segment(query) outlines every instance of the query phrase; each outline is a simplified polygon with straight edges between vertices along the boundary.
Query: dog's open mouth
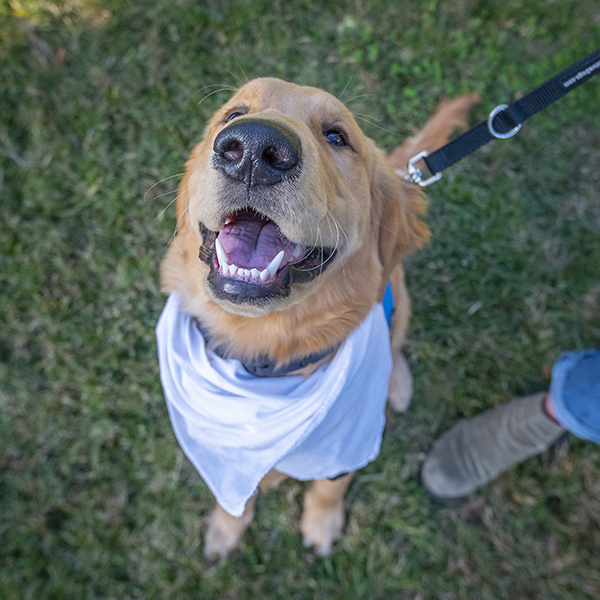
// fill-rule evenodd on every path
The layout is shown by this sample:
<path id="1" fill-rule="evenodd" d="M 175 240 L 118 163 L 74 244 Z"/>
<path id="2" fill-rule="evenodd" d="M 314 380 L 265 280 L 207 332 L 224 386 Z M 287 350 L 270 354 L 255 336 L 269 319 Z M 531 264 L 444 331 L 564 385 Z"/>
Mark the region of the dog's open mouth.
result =
<path id="1" fill-rule="evenodd" d="M 214 232 L 201 225 L 203 244 L 200 250 L 200 259 L 211 267 L 208 282 L 217 296 L 238 304 L 275 296 L 282 297 L 289 295 L 291 284 L 309 282 L 320 274 L 330 264 L 336 249 L 313 246 L 305 246 L 291 241 L 285 236 L 275 222 L 251 209 L 245 209 L 230 215 L 220 231 Z"/>

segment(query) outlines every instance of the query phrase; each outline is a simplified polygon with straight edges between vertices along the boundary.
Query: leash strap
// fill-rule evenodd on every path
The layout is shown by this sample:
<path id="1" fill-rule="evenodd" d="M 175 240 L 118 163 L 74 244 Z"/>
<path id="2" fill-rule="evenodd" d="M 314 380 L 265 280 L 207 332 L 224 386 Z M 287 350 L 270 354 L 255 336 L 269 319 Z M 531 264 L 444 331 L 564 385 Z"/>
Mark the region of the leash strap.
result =
<path id="1" fill-rule="evenodd" d="M 442 171 L 475 151 L 493 139 L 507 139 L 517 134 L 524 121 L 564 96 L 569 92 L 600 72 L 600 47 L 510 105 L 502 104 L 493 109 L 486 120 L 431 154 L 426 151 L 421 152 L 410 159 L 408 165 L 408 173 L 405 178 L 423 187 L 430 185 L 442 177 Z M 423 181 L 422 173 L 414 164 L 423 159 L 433 176 Z"/>

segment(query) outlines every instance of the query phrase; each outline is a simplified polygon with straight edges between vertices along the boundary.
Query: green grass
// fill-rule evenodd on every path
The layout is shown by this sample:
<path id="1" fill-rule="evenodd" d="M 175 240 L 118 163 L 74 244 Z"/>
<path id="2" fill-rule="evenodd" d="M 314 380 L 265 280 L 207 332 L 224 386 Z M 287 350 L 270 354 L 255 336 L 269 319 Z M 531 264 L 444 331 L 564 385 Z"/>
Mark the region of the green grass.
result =
<path id="1" fill-rule="evenodd" d="M 173 192 L 183 163 L 213 110 L 246 78 L 269 75 L 325 88 L 346 101 L 370 136 L 389 151 L 425 121 L 440 100 L 468 91 L 480 91 L 483 100 L 472 119 L 477 123 L 498 103 L 510 101 L 595 48 L 600 38 L 600 5 L 594 1 L 549 0 L 372 2 L 160 1 L 4 1 L 0 3 L 0 597 L 4 599 L 258 599 L 564 600 L 600 598 L 600 452 L 596 445 L 575 440 L 502 476 L 461 507 L 447 508 L 430 503 L 417 482 L 418 468 L 433 440 L 459 418 L 548 385 L 543 373 L 563 350 L 597 346 L 600 333 L 600 80 L 592 80 L 528 122 L 514 140 L 491 144 L 453 168 L 432 188 L 428 221 L 434 234 L 432 244 L 409 260 L 407 267 L 414 314 L 406 351 L 417 383 L 412 407 L 405 416 L 389 414 L 380 458 L 356 475 L 347 497 L 349 522 L 332 558 L 322 559 L 303 549 L 297 530 L 304 484 L 290 481 L 259 499 L 256 520 L 230 560 L 212 566 L 201 558 L 201 542 L 212 497 L 174 440 L 159 382 L 153 329 L 164 302 L 158 288 L 158 268 L 174 226 Z"/>

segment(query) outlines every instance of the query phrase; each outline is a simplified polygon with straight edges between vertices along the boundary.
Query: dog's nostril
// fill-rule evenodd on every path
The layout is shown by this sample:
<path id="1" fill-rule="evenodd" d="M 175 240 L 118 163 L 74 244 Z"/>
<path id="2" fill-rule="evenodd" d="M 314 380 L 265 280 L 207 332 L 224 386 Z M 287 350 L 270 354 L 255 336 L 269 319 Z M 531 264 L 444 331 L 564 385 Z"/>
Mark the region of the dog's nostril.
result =
<path id="1" fill-rule="evenodd" d="M 237 141 L 233 140 L 222 150 L 221 154 L 222 158 L 228 162 L 236 162 L 240 160 L 243 156 L 244 152 L 242 145 Z"/>
<path id="2" fill-rule="evenodd" d="M 263 159 L 266 164 L 274 168 L 281 170 L 287 170 L 293 167 L 298 162 L 296 156 L 292 156 L 284 151 L 284 150 L 275 146 L 268 146 L 263 152 Z"/>
<path id="3" fill-rule="evenodd" d="M 300 138 L 294 131 L 281 124 L 272 124 L 255 119 L 236 119 L 217 135 L 213 144 L 213 166 L 227 177 L 244 182 L 250 187 L 273 185 L 294 176 L 294 173 L 299 172 L 302 149 Z"/>

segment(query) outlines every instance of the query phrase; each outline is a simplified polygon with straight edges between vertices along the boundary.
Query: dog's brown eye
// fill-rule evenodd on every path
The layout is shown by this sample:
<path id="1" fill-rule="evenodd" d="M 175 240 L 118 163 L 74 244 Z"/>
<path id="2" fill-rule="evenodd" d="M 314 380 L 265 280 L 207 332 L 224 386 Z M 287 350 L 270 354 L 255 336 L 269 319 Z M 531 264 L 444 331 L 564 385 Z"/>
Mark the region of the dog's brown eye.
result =
<path id="1" fill-rule="evenodd" d="M 238 117 L 243 116 L 244 113 L 243 113 L 239 111 L 234 111 L 226 117 L 225 122 L 226 123 L 228 123 L 234 119 Z"/>
<path id="2" fill-rule="evenodd" d="M 336 146 L 347 146 L 348 144 L 345 134 L 340 130 L 335 128 L 324 130 L 324 135 L 326 139 L 331 145 Z"/>

